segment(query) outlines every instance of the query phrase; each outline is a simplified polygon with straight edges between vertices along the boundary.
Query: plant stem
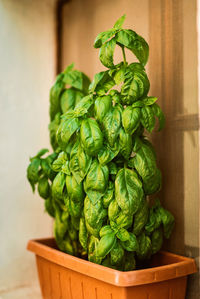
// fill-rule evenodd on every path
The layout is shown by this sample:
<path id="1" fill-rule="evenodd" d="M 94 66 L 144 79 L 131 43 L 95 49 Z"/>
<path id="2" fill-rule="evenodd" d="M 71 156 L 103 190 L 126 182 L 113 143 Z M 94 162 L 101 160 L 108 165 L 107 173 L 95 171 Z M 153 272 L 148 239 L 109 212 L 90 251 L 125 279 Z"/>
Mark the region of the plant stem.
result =
<path id="1" fill-rule="evenodd" d="M 122 51 L 123 55 L 124 64 L 126 67 L 127 62 L 126 61 L 126 57 L 124 47 L 122 47 Z"/>

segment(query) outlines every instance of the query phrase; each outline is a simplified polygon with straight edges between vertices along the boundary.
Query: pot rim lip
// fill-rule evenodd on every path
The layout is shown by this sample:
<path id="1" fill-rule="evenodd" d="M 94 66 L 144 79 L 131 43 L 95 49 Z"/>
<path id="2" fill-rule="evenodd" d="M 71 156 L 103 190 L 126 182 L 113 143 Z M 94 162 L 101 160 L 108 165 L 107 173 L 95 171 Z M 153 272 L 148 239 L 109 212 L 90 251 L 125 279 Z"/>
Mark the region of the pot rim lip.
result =
<path id="1" fill-rule="evenodd" d="M 173 258 L 175 262 L 164 265 L 143 269 L 124 272 L 93 263 L 89 261 L 70 255 L 59 250 L 54 248 L 47 244 L 49 242 L 53 242 L 55 238 L 42 238 L 38 239 L 34 239 L 29 241 L 27 245 L 27 250 L 34 252 L 36 255 L 48 260 L 63 267 L 80 273 L 116 286 L 123 287 L 133 286 L 154 283 L 186 276 L 193 273 L 197 272 L 197 268 L 194 259 L 178 255 L 170 252 L 164 251 L 160 251 L 159 254 Z"/>

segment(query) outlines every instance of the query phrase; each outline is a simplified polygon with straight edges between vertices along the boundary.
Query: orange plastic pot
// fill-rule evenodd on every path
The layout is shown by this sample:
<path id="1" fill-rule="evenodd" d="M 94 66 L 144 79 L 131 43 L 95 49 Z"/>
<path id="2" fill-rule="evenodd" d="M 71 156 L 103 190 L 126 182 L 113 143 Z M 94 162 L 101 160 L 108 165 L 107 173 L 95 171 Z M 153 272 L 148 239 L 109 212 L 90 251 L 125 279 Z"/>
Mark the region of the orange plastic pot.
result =
<path id="1" fill-rule="evenodd" d="M 187 275 L 197 272 L 195 263 L 193 259 L 180 256 L 164 251 L 160 252 L 152 258 L 150 268 L 126 272 L 123 272 L 92 263 L 76 257 L 69 255 L 58 250 L 55 243 L 54 239 L 50 238 L 49 239 L 31 240 L 28 244 L 27 249 L 35 253 L 42 295 L 44 299 L 134 299 L 181 299 L 185 298 L 185 294 L 187 281 Z"/>

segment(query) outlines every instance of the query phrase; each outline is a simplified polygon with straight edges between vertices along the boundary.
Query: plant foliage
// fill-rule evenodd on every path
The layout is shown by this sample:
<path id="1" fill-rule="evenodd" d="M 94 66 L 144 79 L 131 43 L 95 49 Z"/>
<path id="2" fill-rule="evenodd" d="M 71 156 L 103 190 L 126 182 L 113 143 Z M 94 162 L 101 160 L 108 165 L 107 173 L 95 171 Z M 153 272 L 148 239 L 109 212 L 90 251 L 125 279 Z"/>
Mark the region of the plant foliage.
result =
<path id="1" fill-rule="evenodd" d="M 133 30 L 121 28 L 126 16 L 122 16 L 111 29 L 98 34 L 93 47 L 100 48 L 100 60 L 107 69 L 95 75 L 91 83 L 85 74 L 74 69 L 73 63 L 57 76 L 56 81 L 50 91 L 50 122 L 49 126 L 50 140 L 53 150 L 52 154 L 47 155 L 48 150 L 44 149 L 30 159 L 30 163 L 27 169 L 27 177 L 34 191 L 36 186 L 41 197 L 45 199 L 45 210 L 55 219 L 54 226 L 54 234 L 59 249 L 69 254 L 88 259 L 92 262 L 123 271 L 129 271 L 134 269 L 153 254 L 160 250 L 164 237 L 169 238 L 174 225 L 174 218 L 171 213 L 163 208 L 158 199 L 152 203 L 147 196 L 158 192 L 161 187 L 161 173 L 157 166 L 155 151 L 152 145 L 145 135 L 145 131 L 152 133 L 156 126 L 156 118 L 159 123 L 158 131 L 163 128 L 165 120 L 161 109 L 156 102 L 157 98 L 148 95 L 150 84 L 145 69 L 149 54 L 149 48 L 147 42 Z M 117 45 L 122 49 L 123 61 L 115 66 L 114 59 L 114 52 Z M 125 49 L 129 50 L 135 55 L 139 62 L 128 64 L 125 55 Z"/>

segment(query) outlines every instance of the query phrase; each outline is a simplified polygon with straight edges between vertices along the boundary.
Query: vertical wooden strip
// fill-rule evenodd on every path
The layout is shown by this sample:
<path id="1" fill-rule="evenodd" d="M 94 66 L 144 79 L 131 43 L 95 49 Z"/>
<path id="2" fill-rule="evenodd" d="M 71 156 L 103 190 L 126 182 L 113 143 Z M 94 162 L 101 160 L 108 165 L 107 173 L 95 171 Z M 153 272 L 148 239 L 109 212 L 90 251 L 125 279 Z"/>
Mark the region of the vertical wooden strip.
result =
<path id="1" fill-rule="evenodd" d="M 163 186 L 159 196 L 164 206 L 170 210 L 174 214 L 176 221 L 175 229 L 172 237 L 167 243 L 167 248 L 178 253 L 184 254 L 184 185 L 183 132 L 178 131 L 169 124 L 177 115 L 182 113 L 183 101 L 183 27 L 182 0 L 149 0 L 150 14 L 149 18 L 150 38 L 150 66 L 149 71 L 150 77 L 150 81 L 153 87 L 153 96 L 160 96 L 159 102 L 166 116 L 166 128 L 160 133 L 155 133 L 153 137 L 153 142 L 156 146 L 158 154 L 158 162 L 163 175 Z M 157 70 L 160 78 L 156 78 L 154 74 Z"/>

